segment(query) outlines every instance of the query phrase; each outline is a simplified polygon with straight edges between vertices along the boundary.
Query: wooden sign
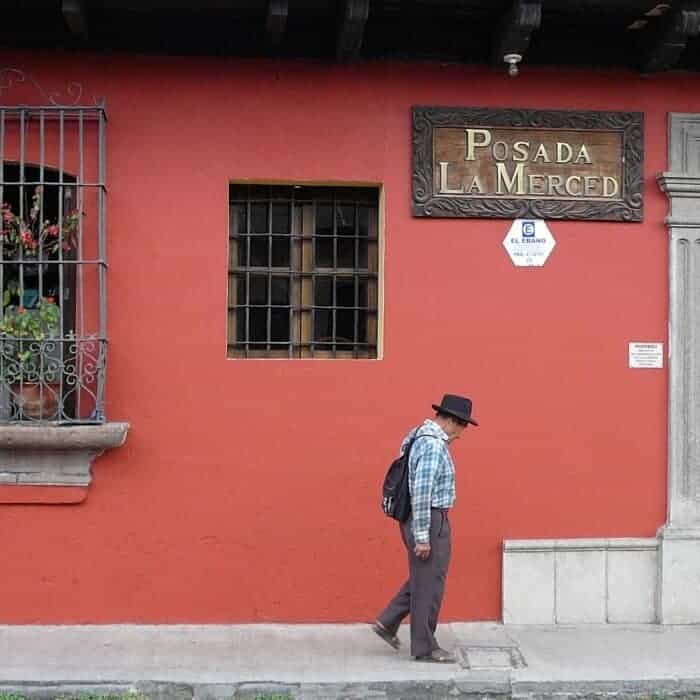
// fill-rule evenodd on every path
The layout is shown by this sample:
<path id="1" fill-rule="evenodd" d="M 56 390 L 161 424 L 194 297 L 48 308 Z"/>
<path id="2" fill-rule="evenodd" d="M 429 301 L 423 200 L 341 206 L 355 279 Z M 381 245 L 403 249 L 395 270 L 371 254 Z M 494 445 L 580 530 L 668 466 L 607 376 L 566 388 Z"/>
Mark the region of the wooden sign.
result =
<path id="1" fill-rule="evenodd" d="M 413 107 L 413 216 L 562 219 L 641 221 L 643 217 L 643 114 L 626 112 L 558 111 L 470 108 Z"/>

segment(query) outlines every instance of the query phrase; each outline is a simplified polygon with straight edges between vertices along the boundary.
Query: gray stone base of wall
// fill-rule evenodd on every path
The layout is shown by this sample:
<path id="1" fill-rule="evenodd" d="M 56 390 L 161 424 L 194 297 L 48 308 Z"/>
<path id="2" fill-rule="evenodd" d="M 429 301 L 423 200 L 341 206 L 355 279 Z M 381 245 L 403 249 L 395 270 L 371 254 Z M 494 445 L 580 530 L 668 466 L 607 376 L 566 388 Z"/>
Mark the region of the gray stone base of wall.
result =
<path id="1" fill-rule="evenodd" d="M 658 583 L 659 589 L 657 599 L 658 619 L 666 624 L 677 624 L 700 623 L 700 528 L 682 528 L 666 526 L 659 533 L 659 570 Z"/>
<path id="2" fill-rule="evenodd" d="M 617 539 L 521 540 L 503 542 L 503 622 L 509 624 L 557 624 L 652 623 L 658 620 L 657 601 L 658 541 L 654 538 L 623 538 Z"/>
<path id="3" fill-rule="evenodd" d="M 512 540 L 503 542 L 503 622 L 507 624 L 597 624 L 606 623 L 629 624 L 637 623 L 700 624 L 700 529 L 665 527 L 660 530 L 657 538 L 580 539 L 554 540 Z"/>

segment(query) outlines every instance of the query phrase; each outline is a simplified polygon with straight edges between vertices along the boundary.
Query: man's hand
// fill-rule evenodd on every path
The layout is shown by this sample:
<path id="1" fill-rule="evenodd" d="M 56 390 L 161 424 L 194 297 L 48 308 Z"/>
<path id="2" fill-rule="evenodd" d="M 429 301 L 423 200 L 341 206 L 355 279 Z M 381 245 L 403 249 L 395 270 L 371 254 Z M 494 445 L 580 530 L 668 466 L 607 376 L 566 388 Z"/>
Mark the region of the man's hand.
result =
<path id="1" fill-rule="evenodd" d="M 415 554 L 418 558 L 423 560 L 427 559 L 430 555 L 431 551 L 431 547 L 429 543 L 421 544 L 423 543 L 416 543 L 414 549 Z"/>

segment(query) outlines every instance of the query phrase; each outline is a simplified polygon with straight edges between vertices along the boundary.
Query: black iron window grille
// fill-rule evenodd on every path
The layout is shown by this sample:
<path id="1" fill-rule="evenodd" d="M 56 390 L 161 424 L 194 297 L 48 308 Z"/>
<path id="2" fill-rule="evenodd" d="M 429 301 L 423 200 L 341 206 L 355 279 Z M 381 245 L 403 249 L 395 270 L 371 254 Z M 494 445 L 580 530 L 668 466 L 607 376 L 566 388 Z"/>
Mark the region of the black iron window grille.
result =
<path id="1" fill-rule="evenodd" d="M 378 345 L 379 270 L 378 192 L 376 188 L 345 187 L 279 186 L 235 184 L 230 186 L 228 356 L 238 358 L 376 358 Z"/>
<path id="2" fill-rule="evenodd" d="M 2 311 L 0 317 L 0 422 L 104 423 L 104 383 L 106 347 L 105 172 L 105 140 L 106 118 L 103 106 L 50 106 L 42 107 L 0 107 L 0 202 L 2 206 L 2 226 L 0 236 L 0 289 L 2 293 Z"/>

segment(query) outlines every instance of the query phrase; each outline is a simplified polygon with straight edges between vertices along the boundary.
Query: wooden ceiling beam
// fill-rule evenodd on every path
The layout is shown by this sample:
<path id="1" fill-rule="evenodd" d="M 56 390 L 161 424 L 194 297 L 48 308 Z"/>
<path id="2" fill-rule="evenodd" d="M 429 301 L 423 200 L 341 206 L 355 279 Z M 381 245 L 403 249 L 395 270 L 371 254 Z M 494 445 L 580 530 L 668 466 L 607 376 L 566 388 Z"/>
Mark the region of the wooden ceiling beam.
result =
<path id="1" fill-rule="evenodd" d="M 61 6 L 61 10 L 65 23 L 72 34 L 82 36 L 87 35 L 87 18 L 84 0 L 62 0 Z"/>
<path id="2" fill-rule="evenodd" d="M 542 9 L 541 0 L 514 0 L 512 4 L 502 17 L 494 36 L 491 57 L 492 65 L 504 65 L 504 55 L 515 54 L 523 58 L 530 44 L 532 33 L 540 27 L 542 15 Z"/>
<path id="3" fill-rule="evenodd" d="M 267 14 L 265 36 L 265 45 L 267 49 L 271 49 L 279 44 L 284 36 L 288 15 L 289 5 L 288 0 L 269 0 Z"/>
<path id="4" fill-rule="evenodd" d="M 689 38 L 697 36 L 700 32 L 700 2 L 692 2 L 672 10 L 668 14 L 661 18 L 656 28 L 650 29 L 642 34 L 640 38 L 643 42 L 641 68 L 644 72 L 654 72 L 668 70 L 674 67 L 685 47 Z"/>
<path id="5" fill-rule="evenodd" d="M 339 21 L 336 54 L 339 62 L 355 60 L 359 57 L 363 41 L 365 27 L 369 14 L 369 0 L 344 0 L 342 11 Z"/>

